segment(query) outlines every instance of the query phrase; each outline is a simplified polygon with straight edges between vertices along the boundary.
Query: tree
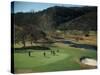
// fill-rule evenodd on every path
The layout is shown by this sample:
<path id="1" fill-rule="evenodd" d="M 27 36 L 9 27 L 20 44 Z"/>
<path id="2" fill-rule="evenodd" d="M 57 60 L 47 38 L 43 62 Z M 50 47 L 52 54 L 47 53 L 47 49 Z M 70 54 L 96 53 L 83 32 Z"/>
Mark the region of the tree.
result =
<path id="1" fill-rule="evenodd" d="M 26 45 L 27 35 L 27 31 L 23 28 L 15 25 L 14 29 L 15 35 L 14 39 L 15 43 L 17 43 L 21 42 L 23 45 L 24 48 Z"/>

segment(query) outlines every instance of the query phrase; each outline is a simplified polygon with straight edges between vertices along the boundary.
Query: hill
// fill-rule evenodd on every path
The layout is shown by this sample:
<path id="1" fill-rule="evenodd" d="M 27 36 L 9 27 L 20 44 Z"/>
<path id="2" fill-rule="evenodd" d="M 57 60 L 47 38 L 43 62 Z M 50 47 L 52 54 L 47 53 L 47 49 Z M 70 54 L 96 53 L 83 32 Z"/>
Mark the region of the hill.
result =
<path id="1" fill-rule="evenodd" d="M 90 12 L 86 14 L 78 17 L 74 19 L 72 19 L 72 20 L 67 22 L 60 25 L 59 28 L 69 30 L 84 30 L 82 31 L 91 30 L 96 31 L 97 29 L 97 13 L 95 12 Z"/>
<path id="2" fill-rule="evenodd" d="M 14 15 L 14 19 L 15 25 L 21 26 L 22 27 L 24 26 L 29 27 L 31 24 L 31 26 L 35 25 L 36 26 L 42 30 L 48 31 L 52 29 L 53 30 L 54 28 L 54 30 L 58 28 L 59 26 L 60 25 L 65 23 L 76 18 L 81 16 L 90 12 L 97 12 L 97 8 L 95 7 L 86 7 L 88 6 L 84 7 L 67 7 L 57 6 L 53 6 L 55 7 L 51 7 L 38 12 L 30 12 L 22 13 L 24 12 L 15 13 Z"/>

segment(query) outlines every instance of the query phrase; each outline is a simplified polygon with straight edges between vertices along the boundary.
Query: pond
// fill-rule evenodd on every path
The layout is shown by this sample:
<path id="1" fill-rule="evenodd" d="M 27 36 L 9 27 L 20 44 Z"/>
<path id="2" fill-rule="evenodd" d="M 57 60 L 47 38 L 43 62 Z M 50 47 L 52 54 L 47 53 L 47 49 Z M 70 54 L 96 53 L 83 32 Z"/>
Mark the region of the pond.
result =
<path id="1" fill-rule="evenodd" d="M 86 44 L 78 44 L 74 42 L 73 42 L 70 40 L 64 40 L 66 41 L 62 41 L 62 43 L 70 45 L 71 47 L 80 48 L 88 49 L 97 51 L 97 46 Z"/>

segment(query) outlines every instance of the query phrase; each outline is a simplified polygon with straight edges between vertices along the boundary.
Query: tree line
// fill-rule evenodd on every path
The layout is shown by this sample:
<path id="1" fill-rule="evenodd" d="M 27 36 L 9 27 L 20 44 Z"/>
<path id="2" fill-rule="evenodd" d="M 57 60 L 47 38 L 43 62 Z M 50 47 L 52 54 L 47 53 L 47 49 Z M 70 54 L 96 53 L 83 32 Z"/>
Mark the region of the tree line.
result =
<path id="1" fill-rule="evenodd" d="M 65 23 L 76 18 L 85 14 L 89 12 L 95 11 L 98 9 L 95 7 L 73 7 L 53 6 L 55 7 L 51 7 L 46 9 L 42 11 L 37 12 L 31 11 L 33 12 L 24 12 L 26 13 L 21 12 L 15 13 L 11 13 L 11 18 L 14 19 L 14 24 L 13 22 L 14 28 L 14 32 L 13 30 L 15 37 L 14 35 L 14 39 L 15 43 L 17 43 L 21 42 L 25 48 L 26 44 L 26 41 L 30 41 L 31 44 L 37 42 L 37 40 L 44 39 L 42 40 L 48 41 L 50 42 L 51 40 L 47 37 L 51 35 L 48 33 L 53 32 L 54 32 L 58 29 L 62 30 L 66 31 L 65 30 L 70 28 L 70 27 L 70 25 L 68 28 L 67 24 L 65 24 Z M 75 30 L 75 26 L 72 26 L 71 28 L 74 28 Z M 63 26 L 62 24 L 63 24 L 64 24 Z M 65 25 L 67 25 L 65 26 L 64 25 Z"/>

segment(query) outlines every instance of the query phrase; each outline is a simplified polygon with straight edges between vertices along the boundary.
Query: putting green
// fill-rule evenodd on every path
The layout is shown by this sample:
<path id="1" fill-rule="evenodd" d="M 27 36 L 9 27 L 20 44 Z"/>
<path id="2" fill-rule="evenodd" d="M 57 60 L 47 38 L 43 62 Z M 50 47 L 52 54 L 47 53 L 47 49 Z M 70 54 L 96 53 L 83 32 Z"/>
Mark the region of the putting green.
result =
<path id="1" fill-rule="evenodd" d="M 62 60 L 68 57 L 69 57 L 69 54 L 66 54 L 66 53 L 58 53 L 54 56 L 54 55 L 51 55 L 51 53 L 49 51 L 46 52 L 46 56 L 43 56 L 43 53 L 44 51 L 41 51 L 41 52 L 36 51 L 31 53 L 31 57 L 28 56 L 28 53 L 15 53 L 14 57 L 15 56 L 15 66 L 16 68 L 33 68 L 33 67 L 38 67 L 38 66 L 48 65 L 48 64 L 54 63 L 58 61 Z M 16 63 L 18 63 L 16 64 Z M 23 64 L 22 64 L 23 63 Z M 18 64 L 18 65 L 17 64 Z"/>
<path id="2" fill-rule="evenodd" d="M 79 57 L 86 56 L 91 57 L 95 59 L 96 59 L 97 55 L 97 52 L 93 50 L 89 50 L 85 49 L 84 50 L 80 48 L 76 48 L 68 46 L 61 45 L 64 47 L 51 47 L 51 50 L 53 50 L 57 51 L 59 49 L 59 52 L 56 52 L 56 55 L 55 56 L 51 54 L 51 51 L 50 50 L 46 50 L 45 53 L 46 51 L 46 56 L 43 55 L 44 51 L 44 50 L 33 50 L 28 49 L 28 51 L 30 50 L 31 52 L 31 56 L 29 56 L 27 51 L 25 50 L 20 50 L 19 53 L 17 52 L 14 53 L 14 63 L 15 73 L 22 73 L 26 72 L 24 73 L 31 72 L 39 72 L 58 71 L 71 70 L 75 70 L 82 69 L 79 63 L 77 61 L 81 58 Z"/>

